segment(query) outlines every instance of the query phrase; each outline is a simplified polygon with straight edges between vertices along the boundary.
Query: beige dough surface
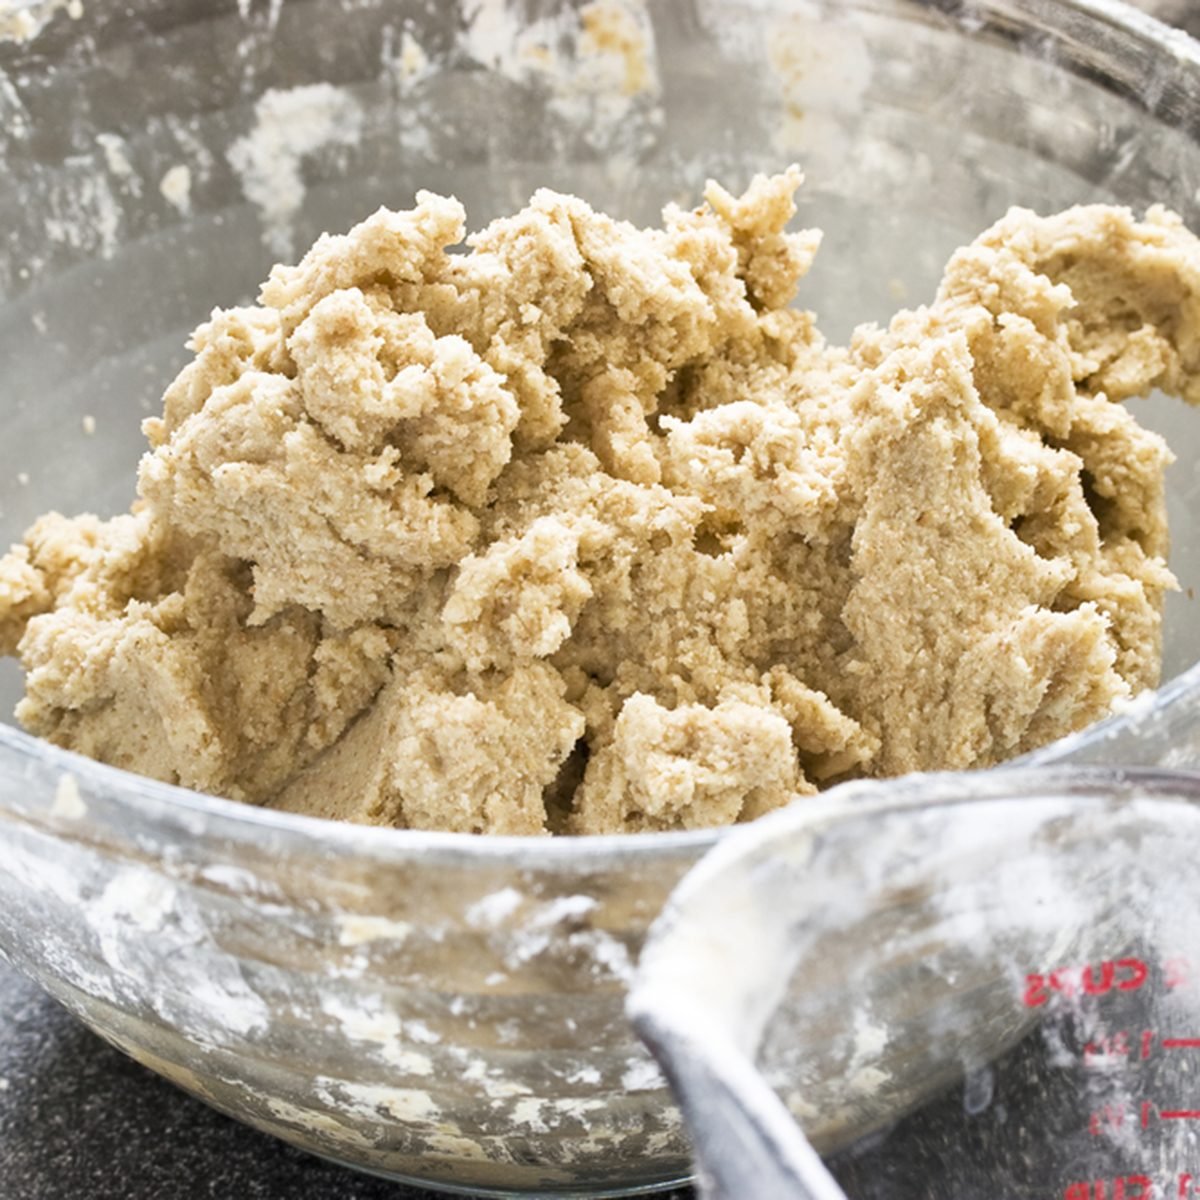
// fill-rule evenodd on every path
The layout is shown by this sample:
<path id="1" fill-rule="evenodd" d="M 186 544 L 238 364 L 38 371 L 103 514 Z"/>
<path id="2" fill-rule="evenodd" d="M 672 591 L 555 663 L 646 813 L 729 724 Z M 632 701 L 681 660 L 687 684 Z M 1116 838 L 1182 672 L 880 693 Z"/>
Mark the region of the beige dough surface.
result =
<path id="1" fill-rule="evenodd" d="M 1200 401 L 1200 244 L 1171 213 L 1088 206 L 1045 218 L 1017 209 L 951 259 L 935 301 L 838 346 L 826 344 L 809 313 L 788 307 L 819 245 L 817 232 L 785 233 L 800 175 L 794 168 L 735 196 L 710 183 L 702 208 L 665 210 L 662 229 L 637 230 L 552 191 L 466 240 L 458 202 L 423 193 L 412 212 L 379 211 L 345 236 L 322 237 L 298 266 L 275 268 L 254 307 L 215 311 L 152 421 L 133 513 L 108 520 L 47 514 L 0 563 L 0 652 L 19 654 L 28 678 L 18 717 L 35 734 L 138 773 L 254 803 L 378 825 L 517 834 L 669 830 L 744 821 L 845 777 L 991 765 L 1084 726 L 1158 680 L 1167 541 L 1162 483 L 1169 450 L 1119 402 L 1158 389 Z"/>

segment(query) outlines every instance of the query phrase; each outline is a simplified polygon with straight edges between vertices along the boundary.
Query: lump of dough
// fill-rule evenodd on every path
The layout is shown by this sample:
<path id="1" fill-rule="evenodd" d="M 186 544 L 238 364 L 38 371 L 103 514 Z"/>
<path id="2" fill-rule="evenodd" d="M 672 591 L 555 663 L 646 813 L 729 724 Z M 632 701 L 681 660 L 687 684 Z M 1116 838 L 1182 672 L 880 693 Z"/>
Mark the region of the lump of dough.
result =
<path id="1" fill-rule="evenodd" d="M 832 346 L 811 313 L 791 307 L 821 239 L 816 231 L 788 232 L 800 176 L 795 167 L 734 194 L 713 183 L 696 209 L 667 206 L 661 227 L 641 230 L 550 190 L 468 238 L 460 203 L 422 192 L 411 212 L 381 210 L 344 235 L 322 237 L 297 265 L 275 267 L 253 306 L 218 311 L 193 334 L 192 355 L 150 421 L 134 513 L 109 520 L 45 516 L 0 563 L 0 652 L 17 652 L 28 674 L 19 717 L 36 734 L 158 779 L 317 816 L 425 829 L 526 834 L 685 829 L 745 820 L 844 778 L 997 763 L 1082 727 L 1158 680 L 1167 542 L 1163 481 L 1170 451 L 1119 402 L 1157 388 L 1200 401 L 1200 244 L 1172 214 L 1091 206 L 1044 218 L 1017 208 L 952 258 L 933 302 Z"/>
<path id="2" fill-rule="evenodd" d="M 551 785 L 585 727 L 580 712 L 564 701 L 562 678 L 544 664 L 529 664 L 503 674 L 454 679 L 432 664 L 397 673 L 372 708 L 329 753 L 290 783 L 275 801 L 277 807 L 340 819 L 456 832 L 530 835 L 545 833 L 544 789 Z"/>
<path id="3" fill-rule="evenodd" d="M 756 816 L 788 803 L 799 791 L 815 791 L 801 782 L 788 721 L 771 710 L 733 698 L 710 707 L 687 703 L 668 710 L 645 694 L 634 693 L 623 705 L 614 724 L 611 741 L 592 754 L 579 790 L 570 827 L 576 833 L 626 832 L 719 826 Z"/>
<path id="4" fill-rule="evenodd" d="M 295 607 L 262 624 L 249 623 L 248 571 L 243 563 L 180 543 L 144 510 L 103 524 L 87 516 L 72 521 L 53 515 L 40 520 L 29 535 L 24 563 L 38 575 L 42 590 L 58 596 L 57 605 L 29 620 L 20 646 L 27 667 L 26 692 L 16 715 L 29 730 L 98 759 L 170 782 L 246 800 L 266 801 L 306 762 L 330 745 L 383 684 L 390 649 L 387 637 L 376 628 L 363 628 L 348 636 L 323 630 L 316 614 Z"/>
<path id="5" fill-rule="evenodd" d="M 488 488 L 512 455 L 510 435 L 518 420 L 517 403 L 504 386 L 504 378 L 479 358 L 466 340 L 456 335 L 435 338 L 421 314 L 394 313 L 382 302 L 373 307 L 357 287 L 333 292 L 315 306 L 288 341 L 307 415 L 348 450 L 378 455 L 390 439 L 415 470 L 428 470 L 435 483 L 466 504 L 483 505 Z"/>
<path id="6" fill-rule="evenodd" d="M 536 518 L 519 539 L 495 541 L 484 555 L 467 557 L 460 565 L 442 613 L 448 644 L 459 652 L 470 669 L 508 668 L 515 662 L 549 657 L 565 642 L 582 607 L 593 594 L 587 579 L 578 569 L 580 529 L 556 516 Z"/>

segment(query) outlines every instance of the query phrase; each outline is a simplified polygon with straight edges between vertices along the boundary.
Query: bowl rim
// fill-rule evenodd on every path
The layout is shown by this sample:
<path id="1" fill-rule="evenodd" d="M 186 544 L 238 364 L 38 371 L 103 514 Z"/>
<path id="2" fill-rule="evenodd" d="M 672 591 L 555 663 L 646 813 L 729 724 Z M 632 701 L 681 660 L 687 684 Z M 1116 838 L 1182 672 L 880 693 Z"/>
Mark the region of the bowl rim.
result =
<path id="1" fill-rule="evenodd" d="M 349 852 L 366 860 L 393 861 L 415 858 L 493 861 L 540 868 L 601 866 L 633 860 L 695 859 L 739 826 L 680 831 L 591 835 L 488 835 L 369 826 L 263 807 L 208 794 L 135 774 L 50 743 L 0 720 L 0 769 L 13 764 L 27 778 L 45 769 L 88 785 L 89 792 L 116 800 L 121 807 L 154 824 L 184 824 L 191 839 L 219 839 L 258 847 L 269 836 L 276 847 L 307 853 Z M 1018 768 L 1025 775 L 1064 779 L 1072 773 L 1098 781 L 1120 777 L 1120 767 L 1070 767 L 1071 759 L 1115 735 L 1130 732 L 1184 697 L 1200 694 L 1200 665 L 1198 661 L 1157 690 L 1145 692 L 1124 710 L 1020 758 L 978 773 L 989 775 Z M 1065 33 L 1067 21 L 1078 17 L 1112 27 L 1200 71 L 1200 40 L 1123 0 L 1057 0 L 1050 10 L 1038 0 L 1014 0 L 1017 11 L 1035 13 Z M 964 772 L 941 772 L 929 775 L 905 775 L 892 780 L 854 781 L 847 788 L 912 786 L 912 781 Z M 976 20 L 976 14 L 962 13 L 958 20 Z M 841 800 L 841 787 L 827 793 Z M 0 814 L 6 810 L 0 790 Z"/>
<path id="2" fill-rule="evenodd" d="M 260 850 L 268 838 L 273 852 L 325 857 L 346 852 L 365 862 L 388 863 L 418 858 L 432 862 L 477 861 L 546 871 L 568 867 L 596 869 L 645 861 L 693 860 L 745 825 L 679 831 L 589 835 L 490 835 L 371 826 L 273 809 L 208 794 L 129 772 L 45 741 L 6 723 L 0 723 L 0 766 L 22 763 L 25 778 L 38 771 L 71 777 L 84 786 L 86 798 L 105 797 L 155 827 L 179 826 L 189 843 L 222 841 Z M 931 802 L 943 785 L 976 776 L 985 795 L 1005 786 L 998 778 L 1014 772 L 1025 785 L 1040 781 L 1055 788 L 1099 788 L 1138 775 L 1200 780 L 1200 772 L 1133 765 L 1073 764 L 1073 760 L 1098 744 L 1152 722 L 1183 699 L 1200 694 L 1200 662 L 1156 690 L 1145 692 L 1126 709 L 1032 753 L 988 769 L 907 774 L 890 779 L 855 780 L 808 799 L 816 811 L 861 802 L 868 794 L 885 807 L 917 788 L 932 787 Z M 55 798 L 47 787 L 44 808 L 50 809 Z"/>
<path id="3" fill-rule="evenodd" d="M 93 798 L 115 800 L 123 810 L 154 827 L 180 826 L 190 841 L 218 840 L 259 847 L 270 836 L 273 851 L 326 855 L 345 851 L 365 860 L 386 861 L 418 857 L 440 860 L 469 858 L 546 869 L 569 865 L 588 866 L 635 859 L 696 858 L 717 841 L 726 828 L 596 835 L 514 835 L 466 833 L 366 825 L 266 807 L 209 794 L 130 772 L 53 744 L 0 721 L 0 770 L 7 768 L 28 779 L 37 772 L 74 779 L 90 809 Z M 43 808 L 51 810 L 54 798 L 48 787 Z M 0 817 L 5 812 L 4 790 L 0 787 Z"/>

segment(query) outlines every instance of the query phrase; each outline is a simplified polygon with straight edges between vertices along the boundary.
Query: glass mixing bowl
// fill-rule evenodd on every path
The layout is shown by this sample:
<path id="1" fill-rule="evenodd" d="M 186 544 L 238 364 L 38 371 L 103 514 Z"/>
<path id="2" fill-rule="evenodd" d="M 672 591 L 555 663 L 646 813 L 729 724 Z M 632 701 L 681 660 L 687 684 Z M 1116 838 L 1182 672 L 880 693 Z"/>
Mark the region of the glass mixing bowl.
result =
<path id="1" fill-rule="evenodd" d="M 625 32 L 614 40 L 595 35 L 579 3 L 393 0 L 53 0 L 17 8 L 9 0 L 0 21 L 0 540 L 14 539 L 44 508 L 113 512 L 126 507 L 142 442 L 137 426 L 185 358 L 184 337 L 215 305 L 247 301 L 273 261 L 295 257 L 322 229 L 344 229 L 382 203 L 404 208 L 418 187 L 457 193 L 475 225 L 520 206 L 537 185 L 565 188 L 618 215 L 649 222 L 667 199 L 693 200 L 708 174 L 733 184 L 796 159 L 807 169 L 800 219 L 826 229 L 826 244 L 800 295 L 832 336 L 931 296 L 946 256 L 1017 202 L 1048 212 L 1078 201 L 1165 202 L 1200 229 L 1200 45 L 1111 0 L 654 0 L 608 0 Z M 369 1171 L 467 1190 L 602 1194 L 660 1187 L 688 1173 L 688 1146 L 663 1082 L 624 1018 L 625 985 L 649 920 L 717 833 L 551 841 L 486 839 L 351 827 L 241 806 L 128 776 L 0 727 L 0 948 L 109 1041 L 218 1108 L 313 1151 Z M 1199 764 L 1200 629 L 1186 589 L 1169 600 L 1165 690 L 1085 735 L 1036 756 Z M 1200 487 L 1200 418 L 1155 398 L 1138 410 L 1179 452 L 1170 480 L 1176 570 L 1185 588 L 1200 583 L 1200 539 L 1188 515 Z M 859 1133 L 852 1119 L 808 1131 L 828 1147 Z M 5 663 L 0 708 L 10 712 L 20 675 Z M 894 1063 L 918 1091 L 930 1084 L 919 1060 Z"/>

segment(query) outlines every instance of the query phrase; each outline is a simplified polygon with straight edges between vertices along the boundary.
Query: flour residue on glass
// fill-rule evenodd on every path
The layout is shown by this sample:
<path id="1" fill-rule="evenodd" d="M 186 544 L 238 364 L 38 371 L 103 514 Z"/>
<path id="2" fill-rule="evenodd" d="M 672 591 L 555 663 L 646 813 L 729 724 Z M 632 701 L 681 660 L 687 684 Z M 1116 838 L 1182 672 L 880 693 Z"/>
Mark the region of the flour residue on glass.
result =
<path id="1" fill-rule="evenodd" d="M 632 158 L 653 144 L 662 121 L 661 99 L 662 89 L 652 23 L 645 3 L 640 0 L 597 0 L 576 11 L 569 7 L 555 14 L 527 21 L 515 8 L 483 2 L 472 12 L 459 42 L 464 52 L 494 72 L 524 84 L 545 89 L 547 111 L 594 147 Z"/>
<path id="2" fill-rule="evenodd" d="M 69 19 L 76 21 L 82 18 L 85 9 L 81 0 L 0 0 L 0 41 L 26 42 L 37 36 L 59 11 L 65 12 Z"/>
<path id="3" fill-rule="evenodd" d="M 303 206 L 306 188 L 302 170 L 306 158 L 331 147 L 348 147 L 358 144 L 364 120 L 360 104 L 345 90 L 324 82 L 287 89 L 268 89 L 256 101 L 252 128 L 230 146 L 226 157 L 239 178 L 244 195 L 259 211 L 264 240 L 272 252 L 284 259 L 294 253 L 292 222 Z"/>

